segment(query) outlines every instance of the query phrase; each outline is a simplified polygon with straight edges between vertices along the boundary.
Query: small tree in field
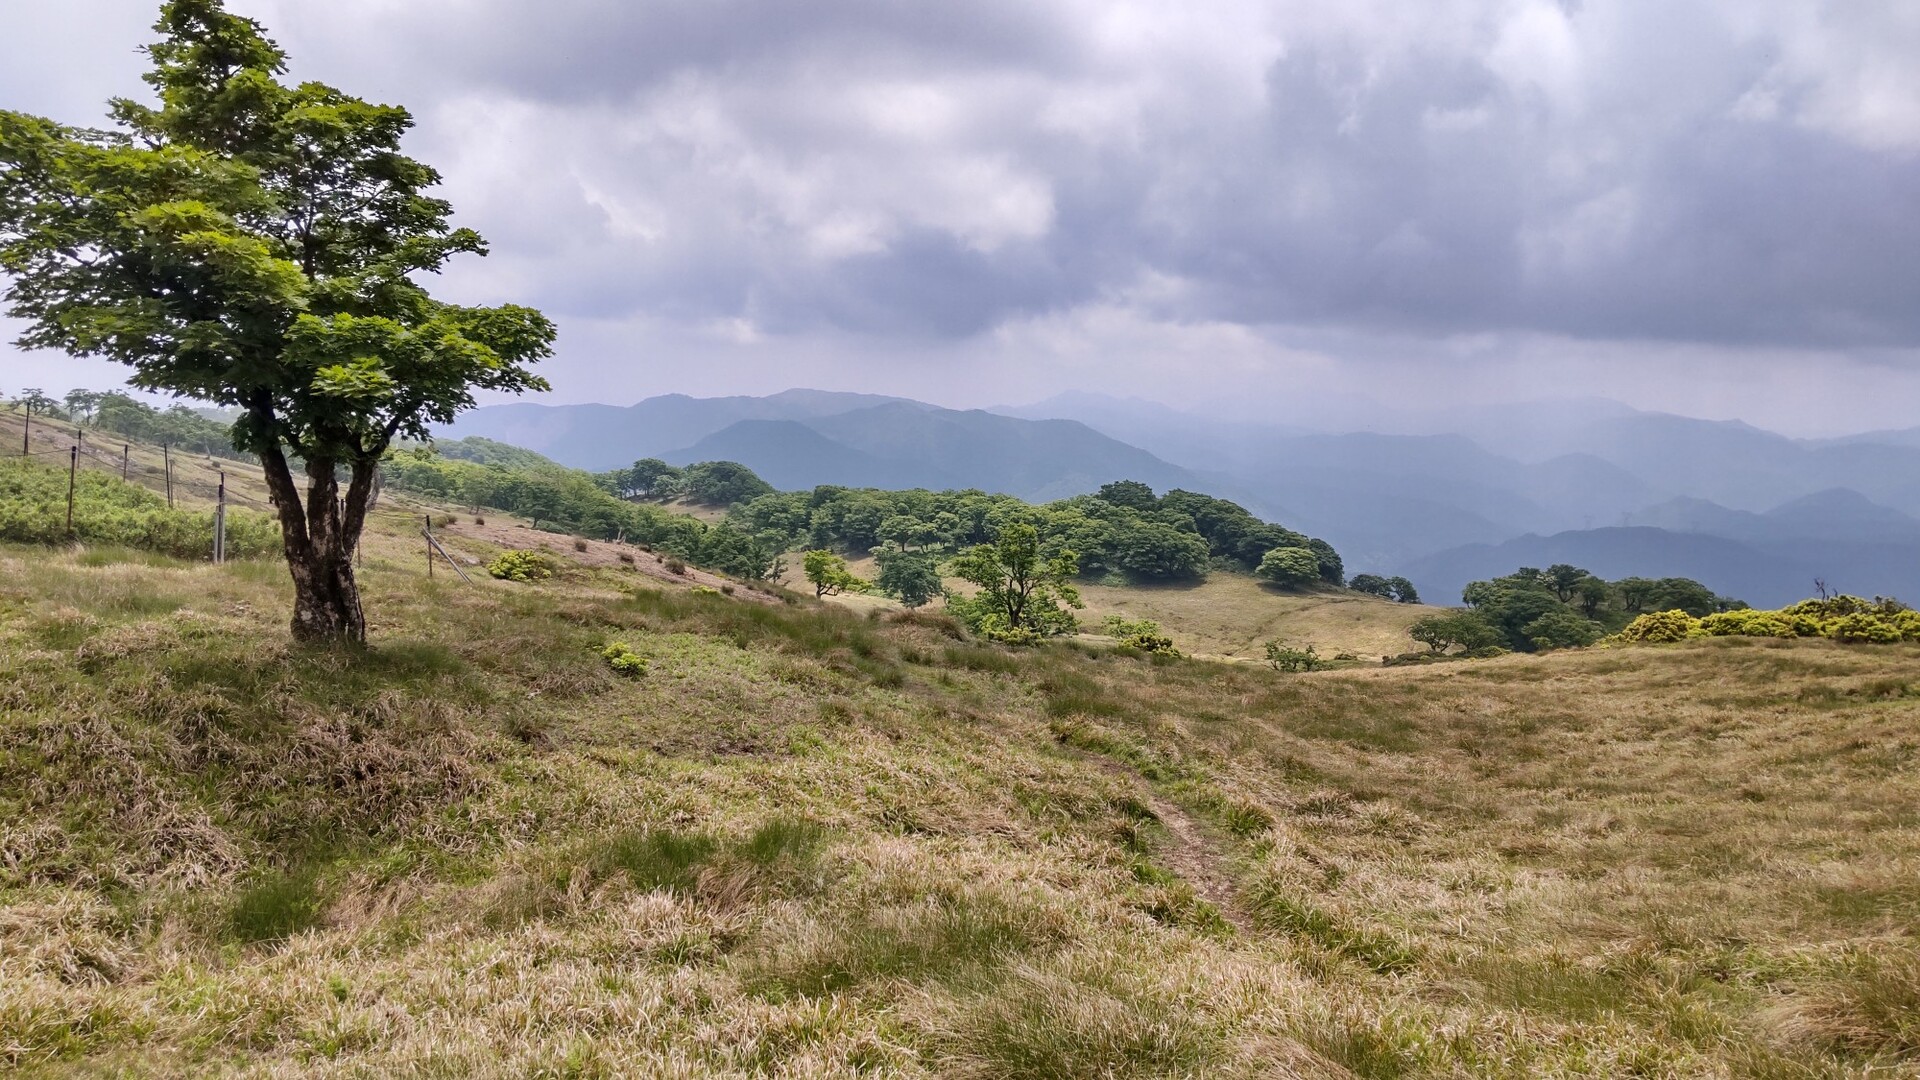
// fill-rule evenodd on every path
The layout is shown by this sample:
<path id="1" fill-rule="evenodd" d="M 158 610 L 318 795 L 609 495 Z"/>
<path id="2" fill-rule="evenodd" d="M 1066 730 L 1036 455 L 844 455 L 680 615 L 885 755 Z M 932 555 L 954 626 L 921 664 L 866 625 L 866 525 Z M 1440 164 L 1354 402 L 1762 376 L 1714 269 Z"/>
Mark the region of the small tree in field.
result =
<path id="1" fill-rule="evenodd" d="M 906 551 L 899 548 L 881 548 L 876 557 L 880 568 L 875 583 L 881 592 L 897 598 L 907 608 L 914 609 L 924 605 L 941 593 L 942 583 L 936 560 L 933 555 Z"/>
<path id="2" fill-rule="evenodd" d="M 817 599 L 827 595 L 837 595 L 844 591 L 863 591 L 868 587 L 868 583 L 852 574 L 848 568 L 844 558 L 827 550 L 811 550 L 803 555 L 803 573 L 807 581 L 814 585 Z"/>
<path id="3" fill-rule="evenodd" d="M 450 205 L 428 195 L 440 177 L 399 150 L 412 119 L 404 109 L 365 102 L 319 83 L 284 83 L 285 56 L 256 22 L 226 12 L 220 0 L 172 0 L 162 6 L 146 81 L 158 94 L 154 107 L 123 98 L 110 104 L 117 131 L 90 131 L 19 113 L 0 111 L 0 269 L 10 276 L 9 313 L 28 324 L 19 344 L 117 360 L 133 368 L 131 384 L 239 409 L 233 444 L 260 457 L 295 590 L 292 632 L 302 640 L 363 642 L 366 631 L 351 559 L 364 523 L 379 461 L 396 438 L 420 439 L 473 403 L 474 389 L 515 392 L 546 387 L 527 367 L 550 354 L 555 328 L 538 312 L 522 307 L 461 307 L 434 300 L 416 280 L 462 253 L 485 254 L 478 234 L 449 226 Z"/>
<path id="4" fill-rule="evenodd" d="M 1017 524 L 1004 527 L 993 543 L 976 545 L 954 559 L 950 568 L 954 575 L 979 587 L 973 598 L 949 598 L 949 607 L 975 631 L 993 639 L 1014 643 L 1027 643 L 1043 637 L 1072 633 L 1078 623 L 1068 609 L 1083 606 L 1072 580 L 1077 572 L 1077 558 L 1070 550 L 1048 554 L 1042 551 L 1037 530 L 1033 525 Z"/>

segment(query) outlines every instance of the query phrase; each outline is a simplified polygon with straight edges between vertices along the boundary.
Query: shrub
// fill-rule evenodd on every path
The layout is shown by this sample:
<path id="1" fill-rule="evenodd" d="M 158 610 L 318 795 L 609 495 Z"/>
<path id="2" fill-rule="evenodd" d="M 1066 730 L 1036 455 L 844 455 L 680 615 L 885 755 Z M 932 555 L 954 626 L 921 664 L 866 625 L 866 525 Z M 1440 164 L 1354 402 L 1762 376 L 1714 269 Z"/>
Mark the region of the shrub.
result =
<path id="1" fill-rule="evenodd" d="M 494 578 L 525 583 L 532 583 L 553 577 L 553 570 L 547 557 L 539 552 L 527 550 L 510 550 L 500 554 L 487 565 L 486 570 Z"/>
<path id="2" fill-rule="evenodd" d="M 1883 644 L 1898 642 L 1902 637 L 1901 629 L 1888 618 L 1877 614 L 1856 613 L 1832 620 L 1828 627 L 1827 635 L 1836 641 L 1847 643 L 1860 643 Z"/>
<path id="3" fill-rule="evenodd" d="M 687 564 L 677 557 L 665 559 L 663 564 L 670 573 L 683 576 L 687 574 Z"/>
<path id="4" fill-rule="evenodd" d="M 1526 624 L 1522 632 L 1539 651 L 1549 651 L 1554 649 L 1586 647 L 1598 640 L 1602 632 L 1598 625 L 1567 609 L 1545 613 Z"/>
<path id="5" fill-rule="evenodd" d="M 1676 609 L 1662 612 L 1642 614 L 1610 640 L 1633 643 L 1671 643 L 1701 636 L 1701 621 L 1681 610 Z"/>
<path id="6" fill-rule="evenodd" d="M 1266 661 L 1277 671 L 1290 672 L 1312 671 L 1319 668 L 1322 663 L 1312 643 L 1301 647 L 1294 647 L 1275 640 L 1265 642 Z"/>
<path id="7" fill-rule="evenodd" d="M 77 476 L 72 529 L 66 527 L 67 471 L 17 459 L 0 462 L 0 540 L 33 544 L 62 545 L 76 541 L 135 548 L 177 558 L 206 559 L 212 552 L 213 513 L 168 509 L 163 497 L 100 472 L 83 471 Z M 250 558 L 280 550 L 279 527 L 266 516 L 230 507 L 227 514 L 226 552 L 229 558 Z"/>
<path id="8" fill-rule="evenodd" d="M 690 592 L 694 595 L 703 596 L 718 596 L 722 595 L 720 590 L 706 585 L 696 585 L 691 588 Z"/>
<path id="9" fill-rule="evenodd" d="M 577 552 L 586 552 L 588 549 L 588 544 L 586 540 L 582 538 L 575 538 L 572 542 L 573 550 Z"/>
<path id="10" fill-rule="evenodd" d="M 1150 619 L 1129 620 L 1119 615 L 1109 615 L 1103 621 L 1102 628 L 1104 633 L 1116 639 L 1123 646 L 1152 654 L 1179 655 L 1170 637 L 1166 636 L 1160 624 Z"/>
<path id="11" fill-rule="evenodd" d="M 635 557 L 631 552 L 621 551 L 617 553 L 617 560 L 624 565 L 631 566 L 635 564 Z"/>
<path id="12" fill-rule="evenodd" d="M 601 652 L 609 667 L 617 673 L 629 677 L 638 677 L 647 673 L 648 663 L 645 657 L 638 654 L 627 643 L 615 641 L 608 644 Z"/>
<path id="13" fill-rule="evenodd" d="M 1794 623 L 1778 612 L 1749 609 L 1710 614 L 1700 620 L 1700 630 L 1708 636 L 1735 636 L 1789 638 L 1799 636 Z"/>

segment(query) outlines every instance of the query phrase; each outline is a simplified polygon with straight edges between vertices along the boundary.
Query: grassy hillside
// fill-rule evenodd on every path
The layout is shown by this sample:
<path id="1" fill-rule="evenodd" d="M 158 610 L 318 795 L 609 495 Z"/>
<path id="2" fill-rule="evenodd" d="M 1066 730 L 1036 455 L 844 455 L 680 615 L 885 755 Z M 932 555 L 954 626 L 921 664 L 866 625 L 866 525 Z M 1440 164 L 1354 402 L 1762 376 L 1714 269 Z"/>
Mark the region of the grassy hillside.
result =
<path id="1" fill-rule="evenodd" d="M 1264 642 L 1277 639 L 1296 644 L 1312 644 L 1326 658 L 1347 651 L 1370 659 L 1420 648 L 1405 633 L 1414 621 L 1439 609 L 1420 605 L 1403 605 L 1339 589 L 1299 592 L 1276 590 L 1245 574 L 1215 572 L 1194 584 L 1109 586 L 1078 584 L 1086 609 L 1076 613 L 1084 627 L 1096 631 L 1106 615 L 1153 619 L 1162 624 L 1181 651 L 1200 656 L 1253 659 L 1264 656 Z M 832 603 L 860 612 L 898 610 L 896 602 L 874 595 L 844 594 L 831 598 Z M 874 558 L 849 560 L 849 568 L 858 576 L 871 581 L 879 571 Z M 947 587 L 970 593 L 972 585 L 948 578 Z M 797 553 L 787 561 L 798 566 Z M 940 610 L 938 599 L 928 610 Z"/>
<path id="2" fill-rule="evenodd" d="M 622 566 L 577 566 L 547 585 L 427 580 L 404 513 L 385 510 L 368 545 L 365 577 L 376 648 L 360 658 L 288 644 L 283 573 L 272 563 L 193 564 L 111 553 L 0 549 L 0 1065 L 30 1074 L 622 1076 L 1920 1076 L 1920 805 L 1913 797 L 1920 648 L 1731 641 L 1286 677 L 1252 665 L 1130 658 L 1064 644 L 1015 654 L 955 641 L 944 625 L 691 593 Z M 617 674 L 600 655 L 615 640 L 646 660 L 644 675 Z M 484 554 L 483 535 L 453 535 L 460 553 Z"/>

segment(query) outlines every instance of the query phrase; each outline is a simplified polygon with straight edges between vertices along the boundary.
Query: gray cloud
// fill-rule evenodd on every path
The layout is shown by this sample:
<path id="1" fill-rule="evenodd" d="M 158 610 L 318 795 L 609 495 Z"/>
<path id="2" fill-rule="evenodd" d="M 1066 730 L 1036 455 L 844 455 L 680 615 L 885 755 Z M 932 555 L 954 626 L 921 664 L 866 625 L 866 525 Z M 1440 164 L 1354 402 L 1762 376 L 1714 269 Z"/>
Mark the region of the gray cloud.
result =
<path id="1" fill-rule="evenodd" d="M 1096 380 L 1148 393 L 1224 347 L 1253 379 L 1295 380 L 1306 361 L 1377 367 L 1388 356 L 1508 371 L 1531 360 L 1557 365 L 1585 347 L 1612 357 L 1679 357 L 1707 380 L 1738 370 L 1702 357 L 1742 356 L 1747 369 L 1804 364 L 1907 365 L 1920 353 L 1920 101 L 1920 24 L 1901 3 L 1483 0 L 1182 5 L 1068 0 L 941 5 L 875 0 L 796 5 L 775 0 L 575 0 L 551 3 L 232 0 L 266 22 L 294 56 L 296 74 L 413 107 L 422 123 L 412 145 L 447 174 L 449 196 L 498 253 L 448 276 L 456 295 L 537 302 L 594 344 L 570 365 L 604 373 L 573 396 L 662 387 L 660 372 L 625 357 L 708 352 L 725 371 L 827 356 L 901 380 L 958 357 L 1020 370 L 1042 390 Z M 0 11 L 0 88 L 9 103 L 90 120 L 107 94 L 134 90 L 150 2 L 77 0 Z M 1082 362 L 1098 341 L 1108 364 Z"/>

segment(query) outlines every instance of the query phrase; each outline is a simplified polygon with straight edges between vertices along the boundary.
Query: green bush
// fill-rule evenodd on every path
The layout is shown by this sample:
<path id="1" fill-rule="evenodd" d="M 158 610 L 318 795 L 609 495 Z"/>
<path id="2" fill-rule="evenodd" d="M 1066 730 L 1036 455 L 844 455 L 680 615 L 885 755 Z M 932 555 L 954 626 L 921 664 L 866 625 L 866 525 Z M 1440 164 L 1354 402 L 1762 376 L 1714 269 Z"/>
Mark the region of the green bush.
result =
<path id="1" fill-rule="evenodd" d="M 646 658 L 638 654 L 627 643 L 615 641 L 608 644 L 601 652 L 609 667 L 617 673 L 629 677 L 638 677 L 647 673 L 648 665 Z"/>
<path id="2" fill-rule="evenodd" d="M 1150 619 L 1129 620 L 1119 615 L 1109 615 L 1103 620 L 1102 629 L 1105 634 L 1118 640 L 1122 646 L 1149 653 L 1179 655 L 1170 637 L 1166 636 L 1160 624 Z"/>
<path id="3" fill-rule="evenodd" d="M 1256 570 L 1257 576 L 1269 582 L 1284 586 L 1300 586 L 1320 580 L 1320 564 L 1318 556 L 1311 550 L 1298 547 L 1282 547 L 1273 549 L 1265 554 Z"/>
<path id="4" fill-rule="evenodd" d="M 1902 640 L 1902 630 L 1888 617 L 1876 614 L 1857 613 L 1830 620 L 1826 635 L 1836 641 L 1847 643 L 1887 644 Z"/>
<path id="5" fill-rule="evenodd" d="M 552 565 L 546 556 L 538 552 L 527 550 L 509 550 L 494 558 L 487 566 L 487 572 L 495 578 L 525 583 L 532 583 L 553 577 Z"/>
<path id="6" fill-rule="evenodd" d="M 1290 672 L 1313 671 L 1323 665 L 1313 645 L 1309 643 L 1303 647 L 1294 647 L 1271 639 L 1264 644 L 1266 660 L 1277 671 Z"/>
<path id="7" fill-rule="evenodd" d="M 1799 635 L 1794 623 L 1778 612 L 1749 609 L 1710 614 L 1700 620 L 1700 628 L 1707 636 L 1733 636 L 1791 638 Z"/>
<path id="8" fill-rule="evenodd" d="M 1609 640 L 1628 643 L 1671 643 L 1701 636 L 1701 622 L 1680 609 L 1642 614 Z"/>
<path id="9" fill-rule="evenodd" d="M 67 527 L 68 474 L 64 464 L 59 469 L 19 458 L 0 461 L 0 540 L 18 543 L 60 545 L 76 542 L 129 547 L 183 559 L 211 558 L 214 521 L 213 512 L 170 509 L 160 495 L 101 472 L 81 471 L 75 480 L 72 528 Z M 277 524 L 262 514 L 228 508 L 226 552 L 230 558 L 249 558 L 275 553 L 281 548 Z"/>

